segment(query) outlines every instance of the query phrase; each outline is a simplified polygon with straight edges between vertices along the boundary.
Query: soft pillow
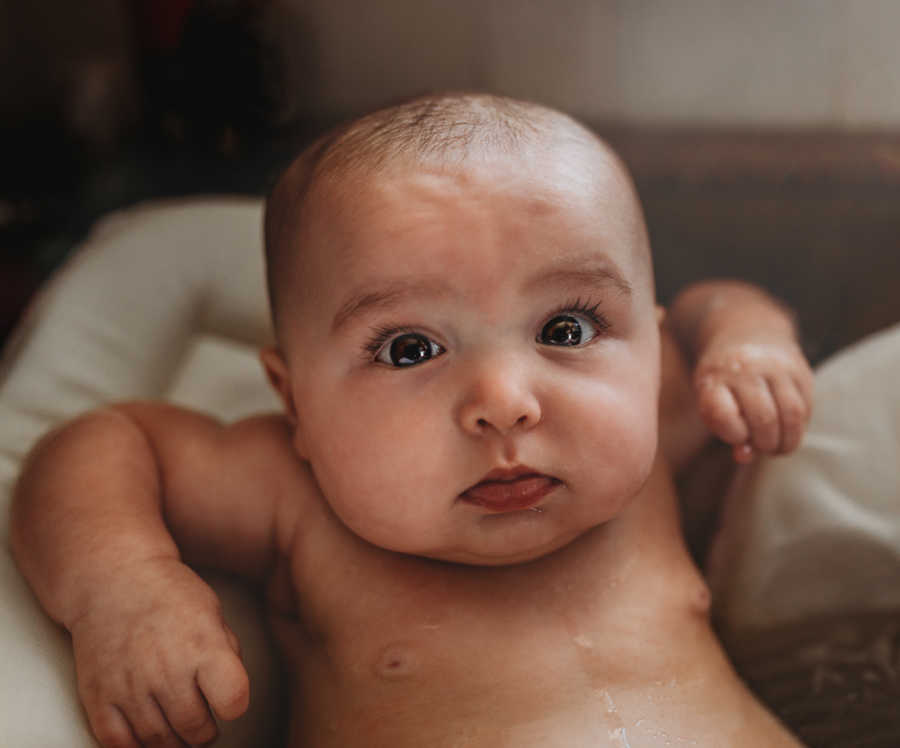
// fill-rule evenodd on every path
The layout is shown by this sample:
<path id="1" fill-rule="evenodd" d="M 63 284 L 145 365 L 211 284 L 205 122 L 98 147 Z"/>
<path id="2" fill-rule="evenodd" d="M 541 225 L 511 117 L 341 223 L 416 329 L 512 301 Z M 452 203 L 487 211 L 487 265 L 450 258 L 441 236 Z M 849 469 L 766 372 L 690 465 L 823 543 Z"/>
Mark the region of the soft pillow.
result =
<path id="1" fill-rule="evenodd" d="M 8 500 L 20 461 L 35 440 L 52 425 L 110 400 L 137 398 L 165 398 L 204 410 L 227 420 L 278 407 L 256 359 L 256 348 L 271 340 L 264 290 L 261 244 L 261 200 L 219 198 L 145 204 L 104 219 L 72 258 L 41 292 L 5 351 L 0 370 L 0 519 L 3 543 L 0 552 L 0 648 L 5 653 L 0 675 L 0 743 L 18 748 L 84 748 L 95 745 L 77 698 L 72 656 L 67 635 L 45 617 L 16 569 L 8 550 Z M 243 719 L 224 725 L 220 745 L 232 748 L 266 744 L 278 722 L 275 712 L 279 699 L 277 664 L 258 602 L 245 589 L 224 579 L 211 578 L 225 605 L 226 618 L 239 635 L 251 679 L 251 709 Z"/>

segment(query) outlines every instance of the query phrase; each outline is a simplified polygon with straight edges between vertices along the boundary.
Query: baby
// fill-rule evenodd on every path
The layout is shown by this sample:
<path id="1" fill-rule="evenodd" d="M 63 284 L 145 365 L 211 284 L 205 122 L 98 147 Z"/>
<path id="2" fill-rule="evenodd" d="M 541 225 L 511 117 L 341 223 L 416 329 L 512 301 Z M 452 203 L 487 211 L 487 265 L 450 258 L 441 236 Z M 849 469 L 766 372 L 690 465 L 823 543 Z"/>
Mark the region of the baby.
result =
<path id="1" fill-rule="evenodd" d="M 812 375 L 795 339 L 791 317 L 763 292 L 739 283 L 704 283 L 682 292 L 666 315 L 656 306 L 650 252 L 640 207 L 625 168 L 601 140 L 565 115 L 536 105 L 483 95 L 433 95 L 370 114 L 322 137 L 292 164 L 270 194 L 265 224 L 269 288 L 278 344 L 261 357 L 285 410 L 224 426 L 204 415 L 161 403 L 124 403 L 81 417 L 42 440 L 23 469 L 14 500 L 11 537 L 18 562 L 47 612 L 71 632 L 81 696 L 93 730 L 103 746 L 203 744 L 217 735 L 213 717 L 235 719 L 248 705 L 249 687 L 235 637 L 223 621 L 215 594 L 189 567 L 211 565 L 264 586 L 272 627 L 292 679 L 288 744 L 294 748 L 695 746 L 768 748 L 799 745 L 744 687 L 724 655 L 710 626 L 708 589 L 687 551 L 682 529 L 696 505 L 677 500 L 673 477 L 702 468 L 695 458 L 714 436 L 732 445 L 737 461 L 796 448 L 810 413 Z"/>

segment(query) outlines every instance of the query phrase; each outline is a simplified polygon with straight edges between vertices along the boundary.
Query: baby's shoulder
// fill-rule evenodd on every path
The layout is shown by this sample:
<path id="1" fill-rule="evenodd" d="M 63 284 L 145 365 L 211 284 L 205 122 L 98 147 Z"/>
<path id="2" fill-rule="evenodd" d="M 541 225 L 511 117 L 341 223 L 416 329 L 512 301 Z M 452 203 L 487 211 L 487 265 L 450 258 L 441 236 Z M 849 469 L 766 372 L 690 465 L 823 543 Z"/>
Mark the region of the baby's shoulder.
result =
<path id="1" fill-rule="evenodd" d="M 292 455 L 293 428 L 288 418 L 280 413 L 274 412 L 254 415 L 233 423 L 228 428 L 232 438 L 236 441 L 245 449 L 255 451 L 259 450 L 261 455 L 269 454 L 275 457 L 286 457 L 289 451 Z"/>
<path id="2" fill-rule="evenodd" d="M 294 444 L 294 426 L 286 416 L 278 413 L 272 413 L 253 416 L 233 424 L 228 428 L 235 447 L 235 459 L 242 463 L 242 474 L 255 484 L 253 494 L 258 496 L 261 487 L 269 493 L 275 507 L 275 534 L 280 552 L 287 554 L 293 543 L 300 518 L 304 518 L 304 525 L 308 525 L 314 517 L 322 513 L 323 500 L 308 462 L 299 455 Z"/>
<path id="3" fill-rule="evenodd" d="M 235 461 L 241 463 L 243 472 L 254 476 L 258 483 L 282 488 L 293 496 L 297 495 L 299 482 L 305 485 L 312 480 L 308 463 L 298 455 L 294 445 L 294 427 L 285 415 L 270 413 L 250 417 L 232 424 L 227 429 L 227 439 L 231 442 L 229 450 Z"/>

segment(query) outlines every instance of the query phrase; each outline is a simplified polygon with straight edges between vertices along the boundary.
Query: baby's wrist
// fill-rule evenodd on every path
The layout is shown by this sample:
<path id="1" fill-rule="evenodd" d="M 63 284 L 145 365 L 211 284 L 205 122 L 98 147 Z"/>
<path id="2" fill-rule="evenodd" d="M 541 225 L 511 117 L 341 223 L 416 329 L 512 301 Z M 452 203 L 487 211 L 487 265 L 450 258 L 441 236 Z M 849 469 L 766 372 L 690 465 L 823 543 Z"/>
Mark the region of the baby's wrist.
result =
<path id="1" fill-rule="evenodd" d="M 79 623 L 102 609 L 104 616 L 114 615 L 116 609 L 128 610 L 134 607 L 133 601 L 150 597 L 149 590 L 157 583 L 162 584 L 172 575 L 165 570 L 170 565 L 183 565 L 177 556 L 154 556 L 111 560 L 88 569 L 83 569 L 70 580 L 70 596 L 61 606 L 60 623 L 71 632 Z"/>
<path id="2" fill-rule="evenodd" d="M 718 348 L 749 344 L 795 348 L 799 345 L 794 314 L 774 302 L 767 303 L 742 304 L 710 316 L 699 337 L 698 359 L 707 351 Z"/>
<path id="3" fill-rule="evenodd" d="M 738 281 L 709 281 L 696 284 L 680 294 L 669 311 L 666 322 L 685 353 L 695 363 L 712 350 L 753 342 L 774 344 L 797 340 L 795 317 L 789 308 L 760 288 Z"/>

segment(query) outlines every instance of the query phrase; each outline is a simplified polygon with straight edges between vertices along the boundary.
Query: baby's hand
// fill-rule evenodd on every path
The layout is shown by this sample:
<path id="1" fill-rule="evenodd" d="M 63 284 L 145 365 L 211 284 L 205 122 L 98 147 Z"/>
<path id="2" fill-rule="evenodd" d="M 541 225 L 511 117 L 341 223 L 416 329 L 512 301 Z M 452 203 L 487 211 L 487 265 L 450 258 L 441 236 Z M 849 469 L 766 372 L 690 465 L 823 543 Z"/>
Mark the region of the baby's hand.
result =
<path id="1" fill-rule="evenodd" d="M 217 596 L 199 577 L 177 560 L 166 559 L 140 563 L 113 572 L 92 600 L 87 612 L 71 625 L 80 696 L 95 735 L 104 748 L 203 745 L 218 735 L 213 713 L 226 721 L 240 716 L 248 706 L 249 691 L 248 678 L 240 658 L 237 639 L 224 622 Z"/>
<path id="2" fill-rule="evenodd" d="M 756 453 L 783 454 L 793 451 L 800 443 L 811 413 L 813 384 L 812 371 L 799 346 L 792 341 L 761 339 L 741 342 L 711 341 L 699 357 L 694 372 L 694 382 L 701 416 L 709 429 L 718 437 L 732 445 L 735 460 L 742 463 L 750 462 Z"/>

